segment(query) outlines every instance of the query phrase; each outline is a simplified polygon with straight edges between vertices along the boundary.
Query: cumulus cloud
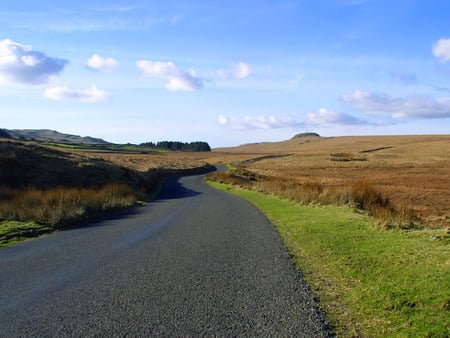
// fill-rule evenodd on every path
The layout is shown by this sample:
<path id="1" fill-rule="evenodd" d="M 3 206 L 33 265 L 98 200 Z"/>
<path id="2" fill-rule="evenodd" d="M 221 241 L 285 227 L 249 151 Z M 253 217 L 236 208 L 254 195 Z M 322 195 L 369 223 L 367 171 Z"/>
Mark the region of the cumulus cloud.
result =
<path id="1" fill-rule="evenodd" d="M 336 124 L 343 125 L 368 124 L 367 123 L 352 116 L 323 108 L 321 108 L 317 111 L 308 113 L 304 119 L 298 119 L 291 117 L 278 117 L 273 115 L 269 116 L 262 115 L 260 116 L 246 116 L 242 119 L 232 118 L 223 115 L 219 115 L 218 119 L 220 125 L 229 127 L 233 129 L 247 130 L 260 129 L 300 128 L 301 127 Z"/>
<path id="2" fill-rule="evenodd" d="M 108 92 L 98 89 L 95 85 L 91 85 L 91 87 L 87 89 L 72 89 L 66 86 L 57 86 L 49 88 L 44 92 L 44 96 L 50 99 L 60 101 L 58 100 L 70 99 L 81 100 L 79 101 L 94 103 L 108 100 L 110 98 L 110 94 Z"/>
<path id="3" fill-rule="evenodd" d="M 31 85 L 38 85 L 48 83 L 52 77 L 57 76 L 64 68 L 68 64 L 67 60 L 49 57 L 43 53 L 38 51 L 34 51 L 31 46 L 21 44 L 8 39 L 0 40 L 0 83 L 11 83 Z"/>
<path id="4" fill-rule="evenodd" d="M 104 58 L 97 54 L 93 54 L 87 61 L 86 65 L 89 69 L 98 71 L 107 72 L 113 71 L 118 65 L 118 63 L 116 59 L 110 57 Z"/>
<path id="5" fill-rule="evenodd" d="M 435 43 L 432 50 L 434 56 L 442 63 L 450 62 L 450 38 L 446 39 L 442 38 Z"/>
<path id="6" fill-rule="evenodd" d="M 192 70 L 188 72 L 182 71 L 171 62 L 163 62 L 155 61 L 141 60 L 136 63 L 138 68 L 147 76 L 152 77 L 160 78 L 166 81 L 166 89 L 173 91 L 193 91 L 201 89 L 205 81 L 201 78 L 196 76 L 195 72 Z"/>
<path id="7" fill-rule="evenodd" d="M 450 118 L 450 97 L 433 98 L 428 96 L 393 97 L 386 94 L 380 94 L 361 91 L 355 91 L 354 93 L 342 95 L 342 99 L 353 106 L 366 112 L 374 114 L 389 114 L 396 118 Z"/>
<path id="8" fill-rule="evenodd" d="M 231 70 L 223 69 L 219 69 L 217 73 L 219 77 L 226 79 L 242 79 L 246 78 L 252 74 L 252 70 L 250 66 L 246 63 L 242 62 L 237 63 L 239 64 L 234 65 L 232 69 Z"/>

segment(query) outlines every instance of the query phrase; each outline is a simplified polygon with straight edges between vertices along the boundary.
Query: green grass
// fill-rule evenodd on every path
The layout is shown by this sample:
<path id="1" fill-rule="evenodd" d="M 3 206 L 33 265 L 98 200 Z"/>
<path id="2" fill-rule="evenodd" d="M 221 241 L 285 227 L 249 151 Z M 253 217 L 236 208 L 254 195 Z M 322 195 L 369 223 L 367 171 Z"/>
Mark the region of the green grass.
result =
<path id="1" fill-rule="evenodd" d="M 319 207 L 305 206 L 280 198 L 216 183 L 208 182 L 213 186 L 244 198 L 255 204 L 273 223 L 293 255 L 296 263 L 305 276 L 313 291 L 320 300 L 319 304 L 326 313 L 328 321 L 339 336 L 447 337 L 450 335 L 450 240 L 445 230 L 418 230 L 410 231 L 390 230 L 390 231 L 374 229 L 372 219 L 347 208 L 333 206 Z"/>
<path id="2" fill-rule="evenodd" d="M 39 224 L 33 221 L 28 222 L 10 221 L 2 221 L 0 224 L 0 248 L 10 245 L 28 238 L 33 237 L 54 231 L 51 227 L 45 225 Z"/>

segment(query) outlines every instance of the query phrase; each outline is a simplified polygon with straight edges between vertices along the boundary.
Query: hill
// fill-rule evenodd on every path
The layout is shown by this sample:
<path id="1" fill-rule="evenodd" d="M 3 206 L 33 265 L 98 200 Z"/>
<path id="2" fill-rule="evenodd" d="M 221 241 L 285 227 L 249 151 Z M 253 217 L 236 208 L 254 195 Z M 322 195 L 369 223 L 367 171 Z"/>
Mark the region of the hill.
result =
<path id="1" fill-rule="evenodd" d="M 427 225 L 440 228 L 450 227 L 450 135 L 422 135 L 374 136 L 318 137 L 314 135 L 300 136 L 286 141 L 243 145 L 237 147 L 213 149 L 215 156 L 225 158 L 236 165 L 240 165 L 257 174 L 290 179 L 301 184 L 320 184 L 324 190 L 346 187 L 350 187 L 360 180 L 373 185 L 393 202 L 400 209 L 404 208 L 412 211 L 423 219 Z"/>
<path id="2" fill-rule="evenodd" d="M 450 138 L 450 135 L 408 135 L 376 136 L 352 136 L 330 137 L 322 137 L 314 135 L 304 134 L 299 134 L 288 140 L 276 142 L 269 142 L 246 144 L 235 147 L 214 148 L 215 152 L 224 153 L 222 152 L 237 154 L 273 154 L 296 153 L 321 153 L 329 155 L 330 153 L 343 152 L 369 153 L 393 148 L 397 149 L 406 147 L 407 151 L 425 147 L 429 145 L 437 143 L 443 145 L 445 150 Z"/>
<path id="3" fill-rule="evenodd" d="M 0 129 L 0 138 L 7 139 L 11 139 L 11 135 L 5 130 L 4 129 Z"/>
<path id="4" fill-rule="evenodd" d="M 66 134 L 58 132 L 53 130 L 45 129 L 30 129 L 20 130 L 16 129 L 12 130 L 3 129 L 2 131 L 14 139 L 23 140 L 29 140 L 43 142 L 49 142 L 69 144 L 90 144 L 103 145 L 112 144 L 102 139 L 90 137 L 83 137 L 76 135 Z"/>

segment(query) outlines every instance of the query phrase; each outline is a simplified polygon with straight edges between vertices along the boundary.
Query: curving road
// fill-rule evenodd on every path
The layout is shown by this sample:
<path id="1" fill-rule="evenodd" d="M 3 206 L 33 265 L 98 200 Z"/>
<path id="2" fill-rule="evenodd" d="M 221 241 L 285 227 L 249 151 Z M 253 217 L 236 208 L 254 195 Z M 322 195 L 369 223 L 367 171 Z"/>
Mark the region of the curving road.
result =
<path id="1" fill-rule="evenodd" d="M 212 189 L 203 182 L 203 175 L 168 179 L 159 197 L 144 207 L 136 209 L 115 219 L 98 222 L 95 226 L 60 232 L 16 245 L 0 250 L 0 337 L 129 336 L 268 336 L 328 337 L 324 323 L 316 308 L 308 287 L 294 266 L 278 235 L 265 217 L 249 203 L 236 197 Z"/>

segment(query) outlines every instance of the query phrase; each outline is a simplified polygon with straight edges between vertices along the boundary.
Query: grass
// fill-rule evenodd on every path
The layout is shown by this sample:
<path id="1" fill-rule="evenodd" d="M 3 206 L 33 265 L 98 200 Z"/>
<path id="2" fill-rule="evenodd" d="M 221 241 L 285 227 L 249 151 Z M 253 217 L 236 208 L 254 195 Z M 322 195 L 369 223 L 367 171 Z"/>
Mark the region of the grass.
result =
<path id="1" fill-rule="evenodd" d="M 161 181 L 164 177 L 172 175 L 206 171 L 211 167 L 203 162 L 190 161 L 186 166 L 183 161 L 162 162 L 161 156 L 150 154 L 107 154 L 116 157 L 123 155 L 122 159 L 129 159 L 131 163 L 124 161 L 123 165 L 101 158 L 60 150 L 34 142 L 23 142 L 7 140 L 0 141 L 0 245 L 4 246 L 22 239 L 39 235 L 43 233 L 75 226 L 80 226 L 88 220 L 104 217 L 114 211 L 140 204 L 136 201 L 151 199 L 159 189 Z M 142 160 L 135 166 L 136 159 Z"/>
<path id="2" fill-rule="evenodd" d="M 421 225 L 431 228 L 450 228 L 450 135 L 404 135 L 402 136 L 371 136 L 296 138 L 287 141 L 245 145 L 241 147 L 217 149 L 215 155 L 223 158 L 222 163 L 232 163 L 242 166 L 256 174 L 273 177 L 281 177 L 297 183 L 318 182 L 327 190 L 344 188 L 348 190 L 358 181 L 368 181 L 380 192 L 390 200 L 397 210 L 409 209 L 423 221 Z M 281 158 L 273 155 L 287 155 Z"/>
<path id="3" fill-rule="evenodd" d="M 350 187 L 346 187 L 326 186 L 319 182 L 315 181 L 308 181 L 301 183 L 292 179 L 257 174 L 243 167 L 230 167 L 226 172 L 216 172 L 208 175 L 209 179 L 222 183 L 232 184 L 244 188 L 250 189 L 268 194 L 276 195 L 307 205 L 311 204 L 349 206 L 365 212 L 374 218 L 376 226 L 384 229 L 399 228 L 404 229 L 421 227 L 421 221 L 412 211 L 402 208 L 397 208 L 391 201 L 391 200 L 378 191 L 374 185 L 369 181 L 365 180 L 356 182 Z"/>
<path id="4" fill-rule="evenodd" d="M 40 224 L 33 221 L 26 222 L 14 221 L 2 221 L 0 224 L 0 248 L 5 246 L 10 245 L 28 238 L 33 237 L 47 233 L 52 232 L 54 229 L 46 225 Z"/>
<path id="5" fill-rule="evenodd" d="M 27 190 L 15 189 L 1 189 L 0 194 L 0 248 L 21 240 L 68 227 L 122 209 L 135 205 L 138 201 L 135 193 L 129 186 L 122 184 L 111 184 L 96 189 L 59 187 L 45 190 L 33 188 Z"/>
<path id="6" fill-rule="evenodd" d="M 103 152 L 108 153 L 112 152 L 123 153 L 167 153 L 167 150 L 151 147 L 129 144 L 73 144 L 50 142 L 44 142 L 40 144 L 42 144 L 57 149 L 65 149 L 83 152 L 97 152 L 101 153 Z"/>
<path id="7" fill-rule="evenodd" d="M 35 221 L 41 224 L 45 224 L 54 228 L 94 217 L 99 214 L 131 206 L 135 204 L 137 197 L 132 189 L 128 186 L 124 184 L 110 184 L 97 189 L 59 187 L 45 190 L 33 188 L 27 190 L 11 189 L 4 189 L 0 193 L 3 197 L 0 203 L 0 219 L 5 220 L 13 220 L 26 222 L 31 221 Z"/>
<path id="8" fill-rule="evenodd" d="M 371 226 L 372 220 L 369 216 L 354 212 L 350 209 L 333 206 L 306 206 L 284 199 L 213 182 L 209 183 L 215 187 L 232 193 L 249 200 L 265 213 L 273 223 L 293 255 L 296 263 L 312 288 L 336 333 L 341 336 L 449 337 L 450 327 L 448 320 L 450 313 L 450 286 L 449 235 L 444 229 L 404 231 L 382 231 Z"/>

